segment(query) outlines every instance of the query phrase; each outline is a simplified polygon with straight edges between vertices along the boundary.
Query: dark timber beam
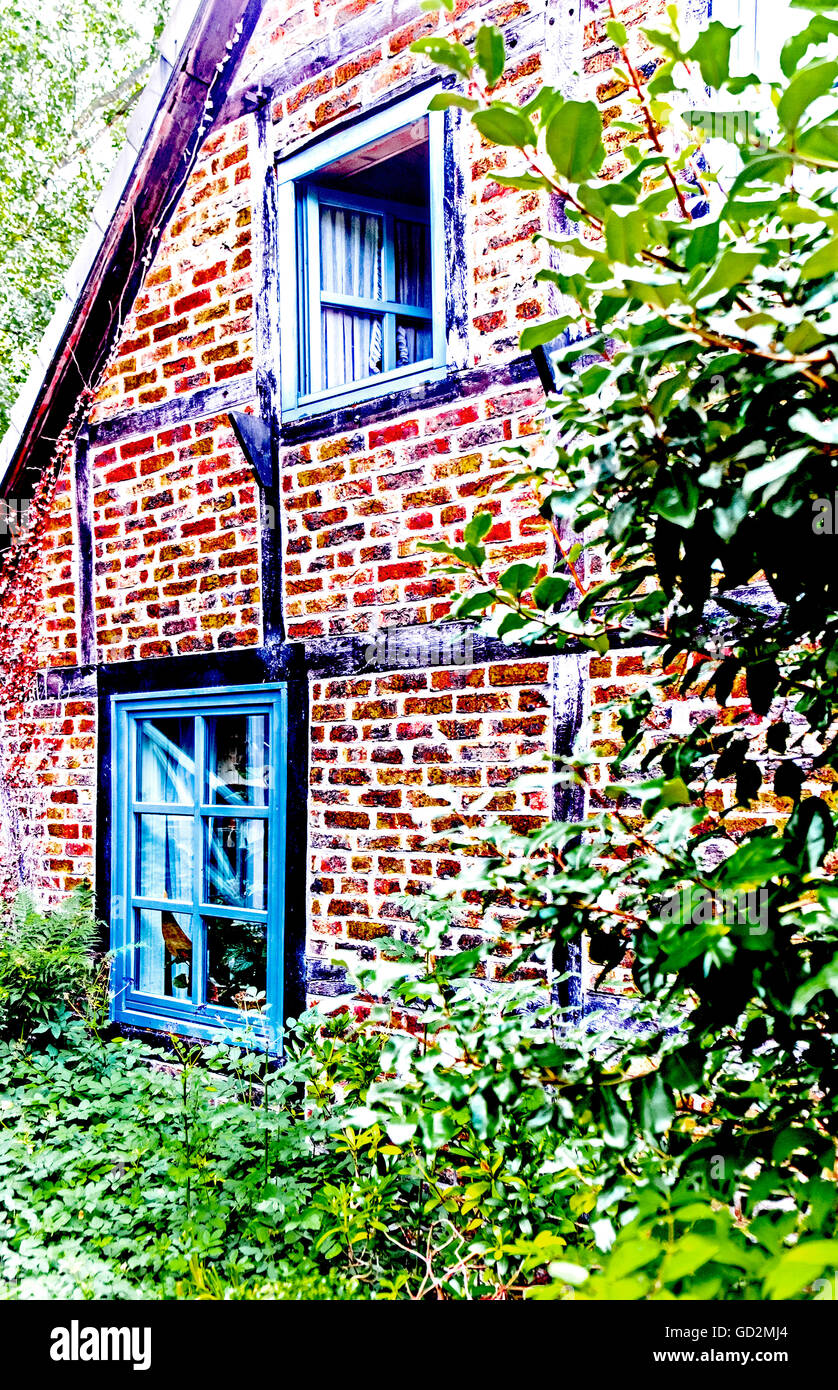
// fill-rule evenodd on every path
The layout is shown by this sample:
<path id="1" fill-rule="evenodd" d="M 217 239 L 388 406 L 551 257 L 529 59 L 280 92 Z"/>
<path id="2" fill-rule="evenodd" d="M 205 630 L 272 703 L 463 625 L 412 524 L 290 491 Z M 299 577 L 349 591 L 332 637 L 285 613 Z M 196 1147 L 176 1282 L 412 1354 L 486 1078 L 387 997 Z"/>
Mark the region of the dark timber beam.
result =
<path id="1" fill-rule="evenodd" d="M 95 641 L 94 570 L 93 539 L 93 504 L 91 480 L 91 465 L 87 432 L 82 430 L 76 439 L 74 457 L 74 496 L 76 528 L 78 543 L 78 572 L 77 576 L 79 657 L 82 666 L 92 665 L 96 660 Z"/>

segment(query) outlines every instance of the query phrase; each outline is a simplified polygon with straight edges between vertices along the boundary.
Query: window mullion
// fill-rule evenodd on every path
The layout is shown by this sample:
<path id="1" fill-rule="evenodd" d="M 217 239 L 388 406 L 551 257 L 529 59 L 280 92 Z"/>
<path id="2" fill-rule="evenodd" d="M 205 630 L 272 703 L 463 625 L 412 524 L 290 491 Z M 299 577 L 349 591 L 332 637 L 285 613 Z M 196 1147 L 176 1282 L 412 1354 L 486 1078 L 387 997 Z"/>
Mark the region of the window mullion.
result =
<path id="1" fill-rule="evenodd" d="M 395 258 L 394 219 L 391 213 L 384 211 L 383 218 L 383 300 L 393 303 L 396 299 L 396 275 Z M 384 372 L 392 371 L 396 364 L 396 319 L 394 313 L 385 313 L 383 323 L 383 355 L 382 368 Z"/>
<path id="2" fill-rule="evenodd" d="M 126 956 L 130 971 L 130 988 L 135 988 L 138 981 L 138 929 L 134 898 L 136 887 L 136 864 L 138 819 L 132 805 L 138 789 L 138 766 L 137 747 L 139 739 L 137 720 L 125 717 L 125 732 L 128 744 L 127 793 L 127 840 L 124 851 L 125 855 L 124 879 L 125 945 L 129 948 Z"/>
<path id="3" fill-rule="evenodd" d="M 432 355 L 434 363 L 441 364 L 446 359 L 447 330 L 445 251 L 446 246 L 442 180 L 435 172 L 443 169 L 445 159 L 444 112 L 432 112 L 429 117 L 429 215 L 428 248 L 431 272 L 431 301 L 433 317 L 432 336 L 433 340 Z"/>
<path id="4" fill-rule="evenodd" d="M 308 341 L 307 359 L 310 388 L 313 393 L 322 389 L 322 312 L 320 298 L 321 290 L 320 239 L 320 208 L 316 190 L 308 186 L 305 196 L 305 221 L 306 227 L 305 250 L 305 263 L 301 268 L 301 273 L 307 276 L 308 296 L 307 333 Z"/>

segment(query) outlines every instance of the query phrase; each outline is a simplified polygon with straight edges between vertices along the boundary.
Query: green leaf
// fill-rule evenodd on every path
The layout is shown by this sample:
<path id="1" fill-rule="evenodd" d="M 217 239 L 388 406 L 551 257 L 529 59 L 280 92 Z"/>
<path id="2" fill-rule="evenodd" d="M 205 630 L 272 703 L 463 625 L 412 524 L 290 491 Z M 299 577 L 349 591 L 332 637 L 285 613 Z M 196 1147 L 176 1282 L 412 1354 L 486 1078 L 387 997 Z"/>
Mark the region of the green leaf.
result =
<path id="1" fill-rule="evenodd" d="M 551 186 L 548 180 L 542 177 L 528 174 L 524 175 L 500 175 L 493 172 L 486 177 L 491 177 L 491 181 L 503 187 L 508 187 L 518 190 L 527 191 L 539 189 L 549 190 Z"/>
<path id="2" fill-rule="evenodd" d="M 443 92 L 435 95 L 428 104 L 428 111 L 444 110 L 453 107 L 458 107 L 474 113 L 478 108 L 480 103 L 475 99 L 467 97 L 459 93 Z"/>
<path id="3" fill-rule="evenodd" d="M 742 492 L 745 498 L 749 500 L 761 489 L 766 488 L 765 498 L 774 495 L 783 482 L 799 468 L 810 452 L 806 447 L 789 451 L 758 468 L 748 472 L 742 484 Z"/>
<path id="4" fill-rule="evenodd" d="M 835 842 L 836 834 L 835 824 L 826 803 L 817 796 L 810 796 L 800 803 L 786 825 L 787 852 L 799 853 L 801 861 L 807 872 L 812 873 L 820 866 Z"/>
<path id="5" fill-rule="evenodd" d="M 664 808 L 678 805 L 689 805 L 691 801 L 689 790 L 681 777 L 676 777 L 665 781 L 660 793 L 660 803 Z"/>
<path id="6" fill-rule="evenodd" d="M 763 1295 L 773 1300 L 785 1300 L 812 1283 L 826 1270 L 838 1267 L 838 1240 L 804 1239 L 782 1254 L 777 1262 L 764 1278 Z"/>
<path id="7" fill-rule="evenodd" d="M 605 234 L 608 253 L 612 260 L 627 265 L 631 265 L 639 251 L 643 250 L 648 240 L 647 221 L 644 211 L 636 210 L 622 216 L 616 209 L 609 212 L 605 219 Z"/>
<path id="8" fill-rule="evenodd" d="M 834 994 L 838 994 L 838 955 L 835 955 L 830 962 L 823 967 L 813 976 L 798 988 L 794 996 L 791 1008 L 792 1016 L 798 1016 L 804 1012 L 812 999 L 825 990 L 829 990 Z"/>
<path id="9" fill-rule="evenodd" d="M 503 146 L 513 146 L 519 148 L 534 144 L 536 137 L 532 123 L 515 108 L 495 102 L 489 109 L 476 111 L 472 117 L 472 122 L 481 134 L 492 143 Z"/>
<path id="10" fill-rule="evenodd" d="M 531 588 L 538 574 L 539 566 L 522 563 L 517 563 L 506 569 L 499 577 L 499 585 L 504 591 L 517 597 L 526 592 Z"/>
<path id="11" fill-rule="evenodd" d="M 810 410 L 805 408 L 796 412 L 789 422 L 791 428 L 821 443 L 832 445 L 838 445 L 838 418 L 826 419 L 818 417 Z"/>
<path id="12" fill-rule="evenodd" d="M 809 48 L 813 45 L 825 42 L 831 34 L 838 34 L 838 22 L 816 15 L 805 28 L 787 40 L 782 49 L 781 56 L 781 69 L 786 78 L 791 78 L 799 68 Z"/>
<path id="13" fill-rule="evenodd" d="M 418 39 L 411 44 L 411 51 L 424 55 L 436 64 L 450 68 L 465 78 L 471 78 L 473 67 L 473 60 L 468 50 L 464 45 L 436 36 L 429 36 Z"/>
<path id="14" fill-rule="evenodd" d="M 758 763 L 754 760 L 744 760 L 736 776 L 736 799 L 739 804 L 748 805 L 758 794 L 762 783 L 762 773 Z"/>
<path id="15" fill-rule="evenodd" d="M 569 580 L 563 576 L 557 575 L 547 575 L 538 582 L 533 592 L 533 596 L 536 606 L 540 609 L 545 610 L 558 605 L 563 600 L 571 586 Z"/>
<path id="16" fill-rule="evenodd" d="M 502 32 L 495 25 L 482 25 L 478 31 L 475 43 L 475 55 L 477 63 L 485 74 L 488 87 L 494 86 L 503 74 L 505 62 L 505 48 Z"/>
<path id="17" fill-rule="evenodd" d="M 548 1264 L 548 1271 L 552 1277 L 562 1283 L 577 1287 L 583 1284 L 589 1277 L 589 1272 L 581 1266 L 565 1261 L 553 1261 Z"/>
<path id="18" fill-rule="evenodd" d="M 628 34 L 625 26 L 620 20 L 608 20 L 605 25 L 605 29 L 608 36 L 618 49 L 626 46 L 628 39 Z"/>
<path id="19" fill-rule="evenodd" d="M 824 245 L 805 259 L 800 267 L 800 275 L 803 280 L 819 279 L 838 272 L 838 238 L 833 237 Z"/>
<path id="20" fill-rule="evenodd" d="M 719 1250 L 720 1242 L 716 1239 L 698 1234 L 689 1233 L 681 1237 L 675 1247 L 669 1251 L 662 1264 L 659 1274 L 661 1281 L 668 1284 L 677 1282 L 694 1273 L 705 1264 L 712 1260 Z"/>
<path id="21" fill-rule="evenodd" d="M 661 1134 L 667 1129 L 674 1112 L 674 1106 L 661 1076 L 657 1071 L 650 1075 L 643 1077 L 640 1086 L 639 1112 L 641 1125 L 647 1133 Z"/>
<path id="22" fill-rule="evenodd" d="M 695 290 L 694 297 L 697 302 L 735 287 L 739 287 L 746 283 L 756 267 L 760 264 L 762 257 L 760 251 L 746 252 L 727 250 L 722 253 L 718 262 Z"/>
<path id="23" fill-rule="evenodd" d="M 713 21 L 700 35 L 689 52 L 689 58 L 698 62 L 703 80 L 710 88 L 718 89 L 728 80 L 730 64 L 730 50 L 735 31 L 727 28 L 721 22 Z"/>
<path id="24" fill-rule="evenodd" d="M 797 73 L 791 80 L 778 105 L 778 116 L 784 128 L 791 133 L 795 131 L 808 107 L 820 97 L 826 95 L 832 88 L 838 75 L 838 62 L 826 62 L 805 68 Z"/>
<path id="25" fill-rule="evenodd" d="M 700 265 L 706 265 L 713 261 L 718 253 L 720 232 L 720 226 L 718 222 L 700 221 L 693 224 L 686 252 L 685 263 L 688 270 L 694 269 Z"/>
<path id="26" fill-rule="evenodd" d="M 676 478 L 667 480 L 666 484 L 657 491 L 653 499 L 650 510 L 676 525 L 683 528 L 690 528 L 694 523 L 698 506 L 699 494 L 697 486 L 689 475 L 683 474 Z"/>
<path id="27" fill-rule="evenodd" d="M 459 597 L 452 606 L 452 613 L 458 618 L 467 618 L 477 613 L 486 611 L 496 601 L 497 596 L 494 590 L 481 590 Z"/>
<path id="28" fill-rule="evenodd" d="M 748 697 L 755 714 L 764 715 L 768 713 L 776 693 L 780 675 L 778 664 L 772 656 L 759 661 L 749 662 L 746 668 L 746 684 Z"/>
<path id="29" fill-rule="evenodd" d="M 477 512 L 464 528 L 464 542 L 468 545 L 478 545 L 489 532 L 494 524 L 495 518 L 492 513 L 485 511 Z"/>
<path id="30" fill-rule="evenodd" d="M 520 336 L 520 344 L 522 351 L 530 351 L 535 347 L 553 342 L 564 330 L 572 320 L 567 317 L 559 319 L 550 320 L 525 328 Z"/>
<path id="31" fill-rule="evenodd" d="M 644 35 L 655 47 L 660 49 L 670 57 L 676 59 L 681 57 L 681 51 L 676 36 L 670 31 L 650 26 L 644 26 L 642 31 Z"/>
<path id="32" fill-rule="evenodd" d="M 798 156 L 804 156 L 809 161 L 822 167 L 833 168 L 838 167 L 838 124 L 824 122 L 797 133 L 796 145 Z"/>
<path id="33" fill-rule="evenodd" d="M 547 127 L 545 139 L 547 152 L 560 176 L 572 183 L 579 183 L 597 174 L 605 158 L 605 151 L 602 141 L 602 125 L 600 111 L 594 102 L 566 101 L 552 116 Z"/>
<path id="34" fill-rule="evenodd" d="M 749 892 L 793 869 L 793 865 L 785 857 L 783 839 L 761 836 L 746 841 L 720 865 L 717 877 L 718 885 L 723 892 Z"/>

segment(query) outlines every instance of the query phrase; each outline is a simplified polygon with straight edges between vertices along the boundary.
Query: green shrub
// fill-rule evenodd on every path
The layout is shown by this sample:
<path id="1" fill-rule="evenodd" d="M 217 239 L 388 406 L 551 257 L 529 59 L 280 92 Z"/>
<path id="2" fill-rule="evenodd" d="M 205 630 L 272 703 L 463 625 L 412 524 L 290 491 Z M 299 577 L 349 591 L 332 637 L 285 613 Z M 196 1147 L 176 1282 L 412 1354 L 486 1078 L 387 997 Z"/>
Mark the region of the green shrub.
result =
<path id="1" fill-rule="evenodd" d="M 94 981 L 96 951 L 99 944 L 99 931 L 93 912 L 93 896 L 89 887 L 80 886 L 53 908 L 38 908 L 29 893 L 21 891 L 0 923 L 0 1037 L 58 1038 L 73 1014 L 86 999 Z"/>

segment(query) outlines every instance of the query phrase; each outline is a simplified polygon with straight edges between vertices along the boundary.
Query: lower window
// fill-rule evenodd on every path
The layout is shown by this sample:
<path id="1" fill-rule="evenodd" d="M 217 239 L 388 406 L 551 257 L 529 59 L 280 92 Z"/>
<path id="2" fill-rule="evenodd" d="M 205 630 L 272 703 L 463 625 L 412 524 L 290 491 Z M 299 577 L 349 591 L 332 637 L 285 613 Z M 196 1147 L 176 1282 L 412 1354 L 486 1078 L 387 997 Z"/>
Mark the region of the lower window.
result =
<path id="1" fill-rule="evenodd" d="M 286 743 L 285 688 L 263 687 L 138 697 L 113 696 L 112 789 L 112 947 L 115 963 L 114 1017 L 119 1021 L 201 1036 L 234 1035 L 237 1041 L 273 1041 L 282 1022 L 283 880 Z"/>

